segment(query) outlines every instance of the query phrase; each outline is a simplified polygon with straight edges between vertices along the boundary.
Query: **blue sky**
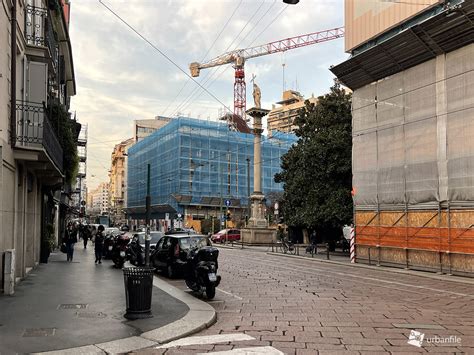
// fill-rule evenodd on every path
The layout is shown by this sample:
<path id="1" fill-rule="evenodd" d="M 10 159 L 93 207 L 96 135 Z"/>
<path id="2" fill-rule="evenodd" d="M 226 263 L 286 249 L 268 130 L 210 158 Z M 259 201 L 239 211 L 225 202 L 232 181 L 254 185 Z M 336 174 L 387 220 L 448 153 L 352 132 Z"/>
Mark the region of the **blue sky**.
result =
<path id="1" fill-rule="evenodd" d="M 93 187 L 106 180 L 114 145 L 132 136 L 133 119 L 149 119 L 158 115 L 173 116 L 179 113 L 192 117 L 215 120 L 223 104 L 233 109 L 233 95 L 234 71 L 231 65 L 203 70 L 198 80 L 219 99 L 219 102 L 200 89 L 192 97 L 197 85 L 136 34 L 124 25 L 96 0 L 72 0 L 70 33 L 73 49 L 77 94 L 72 100 L 71 109 L 75 111 L 80 122 L 88 124 L 89 132 L 88 159 L 88 186 Z M 186 72 L 191 62 L 211 59 L 229 50 L 243 48 L 303 34 L 343 26 L 343 0 L 301 0 L 298 5 L 289 6 L 277 0 L 102 0 Z M 344 50 L 344 39 L 337 40 L 252 59 L 245 63 L 248 105 L 253 104 L 250 79 L 253 73 L 262 92 L 262 107 L 268 108 L 281 98 L 283 87 L 283 62 L 285 65 L 285 89 L 297 89 L 306 97 L 325 94 L 333 82 L 334 77 L 327 68 L 348 58 Z M 227 25 L 219 38 L 215 40 L 228 20 Z"/>

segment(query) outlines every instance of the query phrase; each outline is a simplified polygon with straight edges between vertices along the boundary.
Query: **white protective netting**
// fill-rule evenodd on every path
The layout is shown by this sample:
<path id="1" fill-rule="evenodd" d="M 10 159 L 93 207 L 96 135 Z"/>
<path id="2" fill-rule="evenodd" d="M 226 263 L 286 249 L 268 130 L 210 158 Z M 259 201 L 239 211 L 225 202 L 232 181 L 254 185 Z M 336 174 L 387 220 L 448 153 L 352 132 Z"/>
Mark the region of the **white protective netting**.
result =
<path id="1" fill-rule="evenodd" d="M 461 204 L 467 204 L 474 200 L 474 44 L 427 62 L 356 90 L 353 95 L 353 183 L 356 193 L 354 198 L 356 207 L 370 207 L 385 205 L 435 205 L 446 200 Z"/>

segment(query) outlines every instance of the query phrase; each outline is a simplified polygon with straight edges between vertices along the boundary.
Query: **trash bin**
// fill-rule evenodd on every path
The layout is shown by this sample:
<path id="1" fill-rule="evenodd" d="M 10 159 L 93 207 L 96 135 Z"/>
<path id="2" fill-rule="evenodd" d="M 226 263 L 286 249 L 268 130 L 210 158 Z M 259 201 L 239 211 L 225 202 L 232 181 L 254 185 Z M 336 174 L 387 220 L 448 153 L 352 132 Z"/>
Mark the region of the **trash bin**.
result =
<path id="1" fill-rule="evenodd" d="M 154 268 L 138 267 L 129 267 L 127 268 L 123 268 L 126 299 L 126 314 L 123 316 L 128 319 L 140 319 L 153 317 L 151 310 L 151 306 L 153 282 Z"/>

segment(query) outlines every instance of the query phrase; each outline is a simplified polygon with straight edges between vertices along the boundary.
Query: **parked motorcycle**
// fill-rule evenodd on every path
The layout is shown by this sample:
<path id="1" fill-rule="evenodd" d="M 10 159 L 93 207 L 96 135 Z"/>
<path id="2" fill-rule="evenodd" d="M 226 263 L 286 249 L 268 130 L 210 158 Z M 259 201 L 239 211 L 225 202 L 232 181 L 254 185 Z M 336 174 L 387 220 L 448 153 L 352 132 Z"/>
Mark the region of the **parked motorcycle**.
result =
<path id="1" fill-rule="evenodd" d="M 113 262 L 116 268 L 122 268 L 126 260 L 127 245 L 128 245 L 130 241 L 130 237 L 126 235 L 123 234 L 116 237 L 115 242 L 112 249 L 111 256 Z"/>
<path id="2" fill-rule="evenodd" d="M 185 283 L 191 290 L 202 293 L 206 293 L 207 298 L 211 299 L 215 297 L 216 288 L 219 284 L 221 280 L 221 276 L 217 275 L 218 265 L 218 257 L 219 251 L 217 248 L 210 246 L 205 246 L 198 248 L 191 248 L 189 252 L 185 269 Z"/>
<path id="3" fill-rule="evenodd" d="M 129 244 L 128 244 L 126 252 L 126 256 L 132 265 L 138 266 L 142 266 L 145 264 L 144 255 L 144 249 L 141 245 L 139 241 L 139 237 L 138 236 L 134 236 Z"/>
<path id="4" fill-rule="evenodd" d="M 116 238 L 116 236 L 112 234 L 107 234 L 104 240 L 103 248 L 103 252 L 102 254 L 104 259 L 111 259 L 112 255 L 113 246 L 114 246 Z"/>

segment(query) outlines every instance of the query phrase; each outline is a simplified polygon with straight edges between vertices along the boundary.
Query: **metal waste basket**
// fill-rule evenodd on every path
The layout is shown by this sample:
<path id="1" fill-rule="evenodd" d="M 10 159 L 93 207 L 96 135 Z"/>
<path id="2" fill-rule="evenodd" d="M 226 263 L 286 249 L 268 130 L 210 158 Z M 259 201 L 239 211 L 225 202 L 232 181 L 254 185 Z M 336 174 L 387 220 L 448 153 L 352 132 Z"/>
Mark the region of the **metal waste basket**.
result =
<path id="1" fill-rule="evenodd" d="M 128 319 L 140 319 L 153 317 L 151 310 L 151 306 L 153 282 L 154 268 L 138 267 L 129 267 L 127 268 L 123 268 L 126 299 L 126 314 L 123 316 Z"/>

